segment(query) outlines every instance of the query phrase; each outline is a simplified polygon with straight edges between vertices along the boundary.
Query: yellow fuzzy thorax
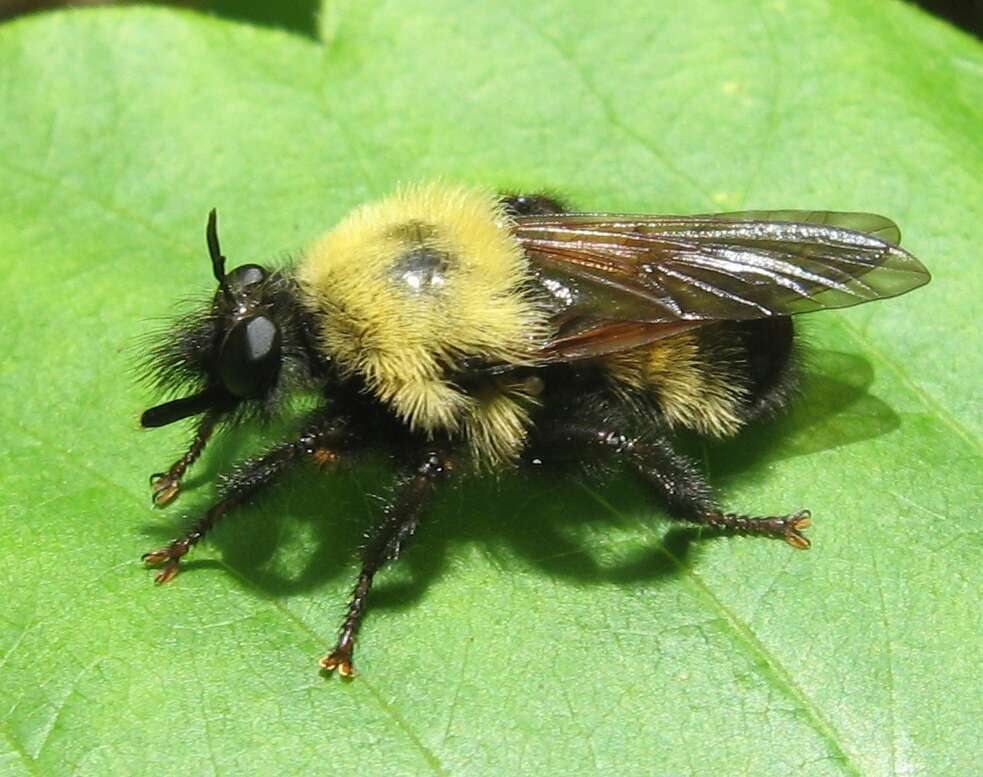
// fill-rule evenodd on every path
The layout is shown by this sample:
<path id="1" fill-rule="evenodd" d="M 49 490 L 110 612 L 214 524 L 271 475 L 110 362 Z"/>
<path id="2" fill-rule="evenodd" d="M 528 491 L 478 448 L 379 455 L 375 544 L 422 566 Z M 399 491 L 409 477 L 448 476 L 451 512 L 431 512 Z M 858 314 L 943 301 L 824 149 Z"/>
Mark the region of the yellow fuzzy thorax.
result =
<path id="1" fill-rule="evenodd" d="M 520 387 L 501 386 L 493 398 L 476 398 L 454 384 L 453 376 L 468 359 L 514 364 L 526 363 L 546 332 L 546 317 L 521 289 L 527 274 L 527 260 L 512 234 L 511 223 L 494 194 L 479 189 L 431 184 L 403 188 L 385 199 L 359 207 L 308 249 L 297 271 L 306 307 L 317 317 L 321 345 L 345 373 L 359 375 L 373 393 L 412 428 L 429 434 L 444 433 L 466 437 L 479 458 L 492 465 L 515 455 L 524 441 L 529 399 Z"/>

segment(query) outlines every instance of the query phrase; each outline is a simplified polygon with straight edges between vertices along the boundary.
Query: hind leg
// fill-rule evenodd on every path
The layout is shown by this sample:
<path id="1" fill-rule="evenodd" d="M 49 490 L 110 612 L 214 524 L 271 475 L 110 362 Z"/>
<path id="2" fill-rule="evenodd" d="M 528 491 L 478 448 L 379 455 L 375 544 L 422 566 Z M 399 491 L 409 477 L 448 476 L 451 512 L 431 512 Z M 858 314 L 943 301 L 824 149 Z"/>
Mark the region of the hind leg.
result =
<path id="1" fill-rule="evenodd" d="M 810 525 L 811 513 L 807 510 L 776 516 L 755 516 L 722 512 L 714 499 L 712 490 L 703 474 L 692 461 L 675 451 L 667 438 L 657 436 L 644 438 L 632 437 L 606 425 L 571 422 L 554 428 L 545 435 L 533 455 L 546 461 L 550 459 L 552 450 L 559 457 L 570 459 L 573 450 L 577 458 L 602 457 L 624 462 L 652 486 L 665 504 L 671 518 L 718 530 L 780 538 L 796 548 L 807 549 L 811 544 L 801 531 Z"/>

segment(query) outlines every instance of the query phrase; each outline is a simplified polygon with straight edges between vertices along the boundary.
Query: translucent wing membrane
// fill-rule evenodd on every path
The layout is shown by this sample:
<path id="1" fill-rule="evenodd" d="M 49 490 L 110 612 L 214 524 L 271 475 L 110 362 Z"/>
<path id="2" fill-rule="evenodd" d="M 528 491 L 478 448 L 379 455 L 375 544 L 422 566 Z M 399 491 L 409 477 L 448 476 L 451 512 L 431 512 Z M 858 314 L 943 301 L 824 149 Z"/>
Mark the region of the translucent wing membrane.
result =
<path id="1" fill-rule="evenodd" d="M 876 214 L 860 212 L 815 211 L 797 210 L 762 210 L 760 211 L 744 211 L 704 215 L 697 218 L 706 219 L 719 219 L 744 222 L 791 222 L 822 225 L 862 232 L 894 245 L 899 245 L 901 236 L 899 226 L 889 219 Z"/>
<path id="2" fill-rule="evenodd" d="M 902 294 L 927 282 L 930 275 L 919 261 L 896 245 L 901 236 L 895 223 L 874 214 L 796 211 L 759 211 L 688 217 L 666 217 L 600 214 L 567 214 L 518 218 L 515 233 L 546 290 L 554 298 L 559 335 L 546 349 L 558 358 L 579 358 L 625 349 L 625 344 L 655 339 L 679 330 L 681 324 L 697 325 L 714 320 L 743 320 L 850 306 Z"/>

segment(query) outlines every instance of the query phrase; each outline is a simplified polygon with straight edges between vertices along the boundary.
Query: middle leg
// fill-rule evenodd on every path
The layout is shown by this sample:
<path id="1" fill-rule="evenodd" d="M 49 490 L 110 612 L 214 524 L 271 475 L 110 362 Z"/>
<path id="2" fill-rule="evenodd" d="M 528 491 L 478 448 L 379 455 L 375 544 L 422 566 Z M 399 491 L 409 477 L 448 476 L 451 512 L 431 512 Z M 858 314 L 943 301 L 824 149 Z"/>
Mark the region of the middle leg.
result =
<path id="1" fill-rule="evenodd" d="M 355 641 L 365 614 L 368 595 L 375 575 L 384 564 L 397 558 L 403 546 L 415 532 L 423 511 L 435 490 L 437 482 L 453 467 L 450 460 L 435 452 L 428 452 L 416 469 L 412 477 L 400 486 L 394 499 L 386 508 L 384 517 L 363 552 L 362 565 L 337 642 L 332 652 L 321 660 L 320 665 L 327 671 L 337 670 L 344 677 L 351 677 L 355 674 L 353 659 Z"/>

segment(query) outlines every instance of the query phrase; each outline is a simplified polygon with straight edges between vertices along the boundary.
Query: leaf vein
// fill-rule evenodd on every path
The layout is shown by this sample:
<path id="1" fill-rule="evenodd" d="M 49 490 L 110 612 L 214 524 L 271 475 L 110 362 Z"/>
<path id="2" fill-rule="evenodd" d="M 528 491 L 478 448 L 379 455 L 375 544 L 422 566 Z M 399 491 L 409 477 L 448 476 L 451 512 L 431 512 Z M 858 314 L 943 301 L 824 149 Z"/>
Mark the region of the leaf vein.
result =
<path id="1" fill-rule="evenodd" d="M 42 773 L 35 759 L 30 756 L 21 744 L 13 735 L 9 730 L 9 723 L 6 721 L 0 721 L 0 734 L 7 743 L 11 751 L 16 754 L 29 772 L 40 777 Z"/>
<path id="2" fill-rule="evenodd" d="M 678 166 L 650 139 L 623 121 L 609 101 L 596 86 L 585 70 L 575 58 L 555 40 L 529 21 L 513 7 L 512 14 L 522 27 L 549 46 L 570 69 L 581 83 L 584 89 L 595 102 L 608 122 L 646 151 L 667 171 L 708 201 L 713 201 L 710 192 L 703 187 L 696 178 Z"/>
<path id="3" fill-rule="evenodd" d="M 663 544 L 662 551 L 678 568 L 683 575 L 711 608 L 719 614 L 723 624 L 729 627 L 738 644 L 762 666 L 767 668 L 768 672 L 761 672 L 761 676 L 790 699 L 805 715 L 814 731 L 827 742 L 834 756 L 850 773 L 859 776 L 863 774 L 842 742 L 842 735 L 811 698 L 794 680 L 788 670 L 764 645 L 749 626 L 718 598 L 710 586 L 697 575 Z M 581 482 L 581 487 L 601 505 L 627 524 L 632 522 L 599 494 Z M 640 519 L 638 523 L 648 534 L 654 534 L 652 527 Z"/>

